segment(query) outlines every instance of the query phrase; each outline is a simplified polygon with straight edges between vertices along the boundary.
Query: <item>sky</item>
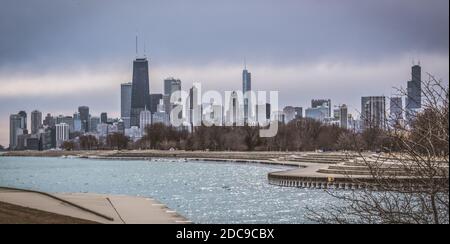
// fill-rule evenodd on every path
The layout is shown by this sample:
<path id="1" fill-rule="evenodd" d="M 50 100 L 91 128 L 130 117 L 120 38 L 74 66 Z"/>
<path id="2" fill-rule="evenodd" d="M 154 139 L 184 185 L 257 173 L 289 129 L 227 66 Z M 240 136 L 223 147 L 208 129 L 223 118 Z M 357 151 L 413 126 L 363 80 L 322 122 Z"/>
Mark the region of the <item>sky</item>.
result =
<path id="1" fill-rule="evenodd" d="M 136 58 L 135 37 L 139 37 L 138 53 L 150 59 L 150 93 L 162 93 L 163 78 L 172 77 L 181 79 L 183 88 L 187 89 L 195 82 L 201 82 L 204 90 L 228 91 L 241 89 L 242 71 L 245 58 L 249 70 L 252 74 L 253 90 L 279 91 L 280 107 L 287 105 L 308 107 L 312 98 L 331 98 L 334 105 L 347 104 L 354 114 L 359 110 L 361 96 L 377 95 L 394 96 L 396 88 L 404 88 L 410 77 L 412 63 L 420 60 L 424 73 L 428 72 L 448 83 L 449 77 L 449 0 L 270 0 L 123 0 L 0 0 L 0 145 L 9 145 L 9 115 L 24 109 L 28 114 L 35 109 L 54 115 L 74 113 L 80 105 L 90 106 L 93 117 L 105 112 L 114 117 L 120 114 L 120 84 L 131 80 L 133 59 Z"/>

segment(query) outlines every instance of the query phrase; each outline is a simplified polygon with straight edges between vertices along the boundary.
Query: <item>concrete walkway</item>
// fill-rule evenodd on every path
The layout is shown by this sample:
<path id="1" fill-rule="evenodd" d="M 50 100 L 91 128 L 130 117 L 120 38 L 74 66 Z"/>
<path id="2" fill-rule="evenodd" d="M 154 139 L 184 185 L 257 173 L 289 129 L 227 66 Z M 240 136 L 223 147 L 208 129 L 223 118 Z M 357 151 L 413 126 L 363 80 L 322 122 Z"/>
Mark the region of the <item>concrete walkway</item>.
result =
<path id="1" fill-rule="evenodd" d="M 152 199 L 137 197 L 115 195 L 89 194 L 80 193 L 72 194 L 67 193 L 53 194 L 55 198 L 35 192 L 29 192 L 18 190 L 4 189 L 0 188 L 0 202 L 3 202 L 62 215 L 83 219 L 105 224 L 176 224 L 191 223 L 189 221 L 175 212 L 169 209 L 164 205 Z M 58 198 L 65 201 L 65 202 L 58 200 Z"/>

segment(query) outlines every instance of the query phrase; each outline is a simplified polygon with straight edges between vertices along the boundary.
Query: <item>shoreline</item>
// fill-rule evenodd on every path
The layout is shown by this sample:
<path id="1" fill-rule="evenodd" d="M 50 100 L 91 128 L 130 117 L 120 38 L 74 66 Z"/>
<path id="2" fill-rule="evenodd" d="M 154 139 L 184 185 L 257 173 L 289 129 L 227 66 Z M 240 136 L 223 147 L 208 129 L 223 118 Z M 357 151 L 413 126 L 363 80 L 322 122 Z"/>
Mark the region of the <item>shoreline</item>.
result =
<path id="1" fill-rule="evenodd" d="M 5 187 L 0 187 L 0 203 L 8 204 L 13 210 L 16 209 L 16 216 L 25 215 L 29 212 L 36 222 L 41 222 L 46 223 L 45 216 L 49 215 L 56 218 L 61 218 L 61 221 L 72 221 L 76 223 L 81 222 L 104 224 L 188 224 L 193 223 L 177 212 L 170 209 L 165 205 L 153 199 L 134 196 L 104 194 L 88 193 L 49 193 L 31 190 L 17 188 Z M 8 218 L 12 221 L 13 217 Z"/>
<path id="2" fill-rule="evenodd" d="M 100 224 L 100 223 L 59 214 L 25 207 L 13 204 L 6 203 L 0 201 L 0 224 Z"/>
<path id="3" fill-rule="evenodd" d="M 304 176 L 308 179 L 313 179 L 316 181 L 327 182 L 330 177 L 339 178 L 343 181 L 348 181 L 352 179 L 344 175 L 319 173 L 320 170 L 324 170 L 331 166 L 343 162 L 349 156 L 343 153 L 329 152 L 322 153 L 312 152 L 245 152 L 203 151 L 172 151 L 150 150 L 133 150 L 119 151 L 113 150 L 101 151 L 13 151 L 7 152 L 0 156 L 9 157 L 58 157 L 69 158 L 73 157 L 87 159 L 114 160 L 149 160 L 157 158 L 178 159 L 188 160 L 197 162 L 203 161 L 231 163 L 258 164 L 291 167 L 291 168 L 284 170 L 272 172 L 267 175 L 267 183 L 273 185 L 284 187 L 295 187 L 312 188 L 312 184 L 291 183 L 298 181 L 298 173 Z M 307 158 L 308 155 L 320 155 L 320 158 L 312 160 Z"/>
<path id="4" fill-rule="evenodd" d="M 161 159 L 165 158 L 170 159 L 182 159 L 192 161 L 203 161 L 233 163 L 244 163 L 261 164 L 291 167 L 291 169 L 268 173 L 267 178 L 268 184 L 285 187 L 328 189 L 355 189 L 372 188 L 374 185 L 374 180 L 370 175 L 368 168 L 361 163 L 361 156 L 354 152 L 247 152 L 201 151 L 171 151 L 149 150 L 135 150 L 117 151 L 110 150 L 106 151 L 12 151 L 1 154 L 0 157 L 59 157 L 68 158 L 73 157 L 89 159 L 114 160 L 151 160 L 156 158 Z M 415 177 L 403 176 L 394 170 L 387 175 L 392 173 L 396 176 L 387 180 L 394 180 L 394 183 L 400 186 L 406 183 L 416 183 Z M 366 152 L 362 156 L 371 161 L 384 160 L 387 158 L 382 154 L 375 154 Z"/>

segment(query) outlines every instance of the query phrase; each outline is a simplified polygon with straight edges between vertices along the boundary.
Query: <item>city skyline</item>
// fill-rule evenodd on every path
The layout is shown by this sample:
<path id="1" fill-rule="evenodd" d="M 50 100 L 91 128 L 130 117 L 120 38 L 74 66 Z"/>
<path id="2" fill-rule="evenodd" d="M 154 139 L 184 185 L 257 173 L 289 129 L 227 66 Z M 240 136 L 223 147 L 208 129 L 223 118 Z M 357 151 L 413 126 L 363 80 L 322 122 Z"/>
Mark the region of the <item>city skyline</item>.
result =
<path id="1" fill-rule="evenodd" d="M 224 54 L 220 47 L 214 53 L 208 45 L 208 52 L 202 53 L 200 47 L 194 45 L 193 50 L 199 50 L 200 54 L 196 55 L 177 50 L 178 41 L 161 46 L 161 38 L 151 32 L 155 30 L 156 26 L 134 26 L 130 23 L 123 27 L 135 33 L 137 28 L 141 42 L 151 43 L 147 48 L 149 66 L 151 93 L 162 93 L 163 80 L 168 77 L 177 77 L 183 81 L 183 90 L 188 90 L 193 82 L 201 82 L 204 89 L 231 90 L 238 90 L 242 81 L 241 75 L 244 57 L 247 57 L 249 69 L 252 73 L 253 86 L 254 90 L 280 90 L 280 109 L 288 105 L 306 108 L 311 99 L 320 98 L 330 98 L 334 105 L 348 104 L 349 114 L 359 110 L 361 96 L 392 96 L 393 87 L 406 87 L 406 82 L 410 80 L 410 67 L 414 58 L 416 63 L 421 59 L 424 72 L 423 79 L 427 71 L 448 82 L 448 21 L 441 21 L 442 17 L 448 19 L 448 2 L 434 1 L 430 3 L 415 2 L 406 8 L 411 11 L 421 11 L 431 19 L 422 18 L 410 22 L 418 24 L 410 29 L 403 23 L 397 24 L 406 31 L 400 35 L 385 32 L 393 41 L 393 45 L 386 45 L 386 50 L 377 55 L 373 54 L 382 47 L 365 38 L 354 40 L 358 45 L 350 53 L 348 45 L 337 45 L 325 52 L 320 52 L 316 50 L 329 43 L 325 42 L 314 45 L 307 41 L 297 44 L 317 51 L 317 58 L 302 53 L 289 41 L 292 52 L 286 55 L 287 51 L 274 48 L 269 55 L 263 51 L 270 47 L 266 40 L 257 41 L 249 37 L 256 47 L 245 49 L 249 44 L 244 40 L 236 40 L 234 46 L 224 45 L 225 50 L 232 51 L 230 55 Z M 77 55 L 66 64 L 55 62 L 50 65 L 46 63 L 45 59 L 52 56 L 57 61 L 79 50 L 82 54 L 86 47 L 86 43 L 78 45 L 69 42 L 72 51 L 58 53 L 59 47 L 45 47 L 49 54 L 38 59 L 39 50 L 34 50 L 28 54 L 25 61 L 21 55 L 22 50 L 34 47 L 29 43 L 20 42 L 15 45 L 7 42 L 19 36 L 5 24 L 0 24 L 0 31 L 10 34 L 0 44 L 4 59 L 0 58 L 0 84 L 4 88 L 0 92 L 0 101 L 2 105 L 0 111 L 0 145 L 8 146 L 9 115 L 25 109 L 29 115 L 35 108 L 44 114 L 51 113 L 55 116 L 62 114 L 71 114 L 81 105 L 89 106 L 92 114 L 98 115 L 102 112 L 107 112 L 110 117 L 119 117 L 120 109 L 120 84 L 131 81 L 131 61 L 134 57 L 134 34 L 123 31 L 116 34 L 117 42 L 113 47 L 120 47 L 116 52 L 109 41 L 103 46 L 96 43 L 102 39 L 92 35 L 92 46 L 102 50 L 93 52 L 92 58 L 86 55 Z M 38 33 L 24 32 L 28 35 L 37 35 L 36 49 L 43 47 L 39 37 L 53 37 L 57 34 L 65 34 L 59 28 L 53 33 Z M 373 27 L 373 23 L 362 23 L 363 27 L 345 28 L 345 32 L 363 34 L 366 28 Z M 270 1 L 263 1 L 259 14 L 278 15 L 267 10 Z M 249 32 L 260 33 L 262 25 L 254 22 Z M 304 6 L 312 8 L 326 8 L 308 1 L 302 1 Z M 400 8 L 406 1 L 400 1 L 393 6 L 382 4 L 376 9 L 387 7 Z M 288 10 L 288 16 L 275 21 L 274 26 L 284 24 L 290 15 Z M 421 29 L 425 34 L 413 37 L 411 29 Z M 229 24 L 223 24 L 219 29 L 225 33 L 233 33 L 233 29 L 225 31 Z M 78 37 L 82 32 L 76 28 L 76 32 L 63 37 Z M 313 32 L 313 37 L 325 41 L 318 32 Z M 286 4 L 299 10 L 299 4 L 290 2 Z M 64 2 L 60 7 L 64 9 L 74 9 Z M 338 9 L 331 17 L 338 17 L 343 14 Z M 17 50 L 15 57 L 8 59 L 11 51 Z M 268 34 L 276 34 L 273 28 L 267 28 Z M 341 27 L 351 27 L 346 19 Z M 118 9 L 109 9 L 111 14 L 118 13 Z M 12 5 L 11 10 L 15 10 L 21 4 Z M 173 52 L 163 52 L 169 48 L 174 48 Z M 426 38 L 428 32 L 434 32 L 432 36 Z M 289 33 L 289 37 L 296 40 L 296 36 Z M 28 73 L 23 71 L 32 65 Z M 207 39 L 216 44 L 216 39 Z M 158 6 L 164 9 L 172 6 Z M 405 10 L 395 12 L 401 15 Z M 220 16 L 224 16 L 229 12 L 225 11 Z M 218 31 L 208 29 L 208 33 Z M 355 17 L 353 11 L 349 18 Z M 112 16 L 100 16 L 107 19 Z M 48 28 L 45 24 L 39 27 Z M 2 12 L 2 16 L 10 16 Z M 38 8 L 37 12 L 45 10 Z M 239 33 L 239 27 L 234 32 Z M 347 52 L 353 55 L 343 55 Z M 311 26 L 317 25 L 312 21 Z M 156 18 L 149 14 L 149 18 Z M 114 2 L 113 7 L 119 4 Z"/>

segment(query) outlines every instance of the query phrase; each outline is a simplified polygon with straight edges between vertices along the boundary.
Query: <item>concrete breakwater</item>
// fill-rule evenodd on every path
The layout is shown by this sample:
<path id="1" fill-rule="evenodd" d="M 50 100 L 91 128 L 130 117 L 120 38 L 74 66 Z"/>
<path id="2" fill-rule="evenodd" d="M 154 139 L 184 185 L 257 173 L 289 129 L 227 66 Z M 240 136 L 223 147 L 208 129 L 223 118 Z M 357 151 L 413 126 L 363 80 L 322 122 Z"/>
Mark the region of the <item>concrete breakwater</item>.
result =
<path id="1" fill-rule="evenodd" d="M 269 173 L 268 178 L 269 184 L 284 187 L 310 188 L 317 189 L 344 189 L 348 190 L 365 189 L 383 190 L 380 185 L 381 181 L 386 181 L 383 183 L 388 183 L 392 190 L 393 189 L 416 188 L 423 187 L 424 181 L 412 178 L 397 178 L 375 179 L 368 177 L 358 178 L 347 176 L 349 177 L 340 177 L 336 178 L 332 177 L 307 177 L 301 177 L 285 175 L 280 175 Z M 443 179 L 435 179 L 433 184 L 438 184 Z"/>
<path id="2" fill-rule="evenodd" d="M 312 188 L 319 189 L 368 189 L 383 190 L 387 185 L 390 190 L 395 189 L 413 189 L 426 188 L 431 185 L 442 184 L 448 183 L 448 164 L 443 163 L 435 169 L 440 171 L 438 177 L 427 178 L 426 176 L 416 175 L 414 163 L 407 165 L 409 163 L 404 161 L 400 163 L 385 156 L 380 159 L 380 155 L 369 155 L 362 157 L 331 154 L 308 154 L 301 157 L 303 162 L 298 165 L 304 165 L 306 168 L 279 172 L 273 172 L 268 174 L 268 180 L 269 184 L 285 187 Z M 320 162 L 324 159 L 329 163 L 310 163 L 313 162 Z"/>

